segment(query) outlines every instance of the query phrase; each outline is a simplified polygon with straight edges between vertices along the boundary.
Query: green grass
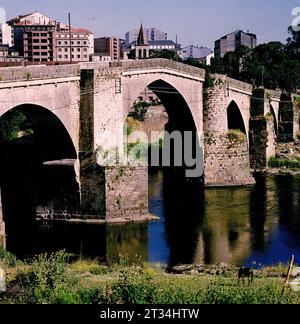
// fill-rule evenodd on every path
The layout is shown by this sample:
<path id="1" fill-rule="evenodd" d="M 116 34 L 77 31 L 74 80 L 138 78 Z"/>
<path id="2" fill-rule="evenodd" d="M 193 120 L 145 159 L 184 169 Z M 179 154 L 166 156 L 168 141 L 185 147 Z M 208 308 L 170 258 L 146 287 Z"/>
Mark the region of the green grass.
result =
<path id="1" fill-rule="evenodd" d="M 223 277 L 204 275 L 193 276 L 189 275 L 173 275 L 165 273 L 162 266 L 139 263 L 133 265 L 125 260 L 111 266 L 100 264 L 96 261 L 82 260 L 71 262 L 69 256 L 63 252 L 54 254 L 38 256 L 28 263 L 7 263 L 6 269 L 8 282 L 8 293 L 0 299 L 0 303 L 19 304 L 300 304 L 300 296 L 287 289 L 285 296 L 281 296 L 283 282 L 282 278 L 256 278 L 253 285 L 239 285 L 235 276 Z M 286 266 L 280 265 L 276 268 L 269 268 L 268 271 L 275 271 L 286 272 Z M 0 257 L 0 261 L 7 257 L 2 253 Z"/>

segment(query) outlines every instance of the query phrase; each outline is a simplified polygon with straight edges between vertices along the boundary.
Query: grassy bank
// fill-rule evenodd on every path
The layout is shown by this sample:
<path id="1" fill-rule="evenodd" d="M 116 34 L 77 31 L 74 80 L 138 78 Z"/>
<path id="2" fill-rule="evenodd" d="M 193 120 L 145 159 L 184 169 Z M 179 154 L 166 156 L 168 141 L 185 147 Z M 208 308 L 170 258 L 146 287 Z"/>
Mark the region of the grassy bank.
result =
<path id="1" fill-rule="evenodd" d="M 300 303 L 300 296 L 288 290 L 282 298 L 281 293 L 283 282 L 282 278 L 271 278 L 262 274 L 257 275 L 253 285 L 238 285 L 235 273 L 229 274 L 225 276 L 211 275 L 206 274 L 190 275 L 183 274 L 179 275 L 167 274 L 161 265 L 136 264 L 132 265 L 126 259 L 122 259 L 119 264 L 108 267 L 93 261 L 77 260 L 73 257 L 62 252 L 51 255 L 44 255 L 38 256 L 29 262 L 19 262 L 14 256 L 2 251 L 0 255 L 1 266 L 6 270 L 8 290 L 6 294 L 0 297 L 0 303 L 11 304 L 140 304 L 284 304 Z"/>

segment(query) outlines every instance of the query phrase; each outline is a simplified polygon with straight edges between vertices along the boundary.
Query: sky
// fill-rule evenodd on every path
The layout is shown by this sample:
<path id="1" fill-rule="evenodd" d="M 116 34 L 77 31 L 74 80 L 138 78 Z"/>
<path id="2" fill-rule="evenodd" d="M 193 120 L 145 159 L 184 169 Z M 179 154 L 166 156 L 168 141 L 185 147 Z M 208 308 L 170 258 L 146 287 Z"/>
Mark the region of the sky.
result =
<path id="1" fill-rule="evenodd" d="M 193 44 L 207 46 L 213 48 L 215 40 L 235 30 L 240 29 L 257 34 L 259 43 L 277 40 L 284 42 L 288 38 L 287 28 L 293 22 L 292 9 L 300 6 L 300 0 L 188 0 L 87 0 L 83 1 L 63 0 L 0 0 L 0 7 L 5 9 L 7 19 L 23 14 L 39 11 L 55 20 L 67 23 L 68 17 L 68 12 L 72 12 L 72 26 L 86 28 L 94 32 L 96 37 L 107 36 L 115 36 L 123 38 L 126 31 L 139 27 L 141 20 L 146 27 L 156 27 L 168 33 L 168 38 L 174 40 L 178 34 L 178 42 L 185 46 Z"/>

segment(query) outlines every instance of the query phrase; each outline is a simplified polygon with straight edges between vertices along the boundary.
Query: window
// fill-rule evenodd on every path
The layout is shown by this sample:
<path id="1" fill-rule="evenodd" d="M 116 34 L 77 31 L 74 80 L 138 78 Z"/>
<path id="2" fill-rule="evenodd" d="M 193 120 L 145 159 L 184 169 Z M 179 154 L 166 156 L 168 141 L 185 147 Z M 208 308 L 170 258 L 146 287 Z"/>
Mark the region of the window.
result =
<path id="1" fill-rule="evenodd" d="M 68 55 L 63 56 L 67 59 L 68 59 Z"/>
<path id="2" fill-rule="evenodd" d="M 77 44 L 80 45 L 82 43 L 79 41 L 77 41 Z"/>
<path id="3" fill-rule="evenodd" d="M 86 52 L 87 52 L 87 48 L 84 48 L 83 51 Z"/>
<path id="4" fill-rule="evenodd" d="M 79 55 L 77 55 L 77 57 L 79 60 L 81 56 Z"/>
<path id="5" fill-rule="evenodd" d="M 66 48 L 63 50 L 66 52 L 68 52 L 68 49 Z"/>
<path id="6" fill-rule="evenodd" d="M 58 55 L 58 58 L 61 59 L 62 57 L 62 55 Z"/>
<path id="7" fill-rule="evenodd" d="M 68 45 L 68 41 L 65 41 L 65 45 Z"/>
<path id="8" fill-rule="evenodd" d="M 77 48 L 77 52 L 80 52 L 80 48 Z"/>
<path id="9" fill-rule="evenodd" d="M 62 52 L 62 49 L 60 48 L 59 47 L 58 52 Z"/>
<path id="10" fill-rule="evenodd" d="M 61 45 L 63 43 L 60 41 L 58 41 L 58 45 Z"/>

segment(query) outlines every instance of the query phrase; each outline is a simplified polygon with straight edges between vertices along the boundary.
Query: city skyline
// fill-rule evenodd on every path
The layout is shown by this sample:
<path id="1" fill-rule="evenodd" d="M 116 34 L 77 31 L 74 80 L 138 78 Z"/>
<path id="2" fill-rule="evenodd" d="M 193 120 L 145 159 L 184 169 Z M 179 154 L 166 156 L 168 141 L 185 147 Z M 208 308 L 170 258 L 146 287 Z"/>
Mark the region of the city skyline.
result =
<path id="1" fill-rule="evenodd" d="M 296 0 L 281 1 L 277 0 L 268 0 L 262 3 L 257 0 L 253 0 L 250 4 L 240 0 L 231 0 L 227 1 L 213 0 L 208 3 L 196 0 L 187 0 L 183 4 L 168 0 L 162 2 L 157 0 L 147 1 L 130 0 L 126 2 L 116 0 L 113 4 L 102 1 L 88 0 L 89 6 L 85 8 L 86 4 L 81 4 L 68 0 L 62 3 L 55 0 L 51 1 L 44 1 L 30 0 L 25 3 L 19 3 L 14 0 L 0 1 L 0 6 L 6 10 L 6 20 L 19 15 L 39 11 L 52 18 L 66 23 L 68 11 L 72 13 L 72 25 L 78 27 L 84 27 L 92 31 L 96 37 L 105 36 L 115 36 L 123 38 L 126 31 L 136 27 L 143 21 L 144 26 L 155 27 L 168 32 L 169 39 L 174 39 L 178 34 L 178 41 L 183 45 L 201 45 L 213 48 L 215 40 L 231 32 L 239 29 L 257 34 L 259 44 L 276 40 L 284 42 L 288 37 L 287 29 L 293 20 L 292 9 L 300 6 Z M 155 14 L 155 8 L 159 8 L 160 15 Z M 182 24 L 178 23 L 181 19 Z"/>

